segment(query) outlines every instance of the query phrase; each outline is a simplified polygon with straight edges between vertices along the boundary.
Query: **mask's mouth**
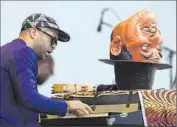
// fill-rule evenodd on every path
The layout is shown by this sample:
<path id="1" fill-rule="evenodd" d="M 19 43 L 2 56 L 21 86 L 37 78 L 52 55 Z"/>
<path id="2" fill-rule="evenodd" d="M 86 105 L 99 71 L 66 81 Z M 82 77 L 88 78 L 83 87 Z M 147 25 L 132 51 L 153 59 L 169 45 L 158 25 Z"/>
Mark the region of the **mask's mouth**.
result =
<path id="1" fill-rule="evenodd" d="M 146 52 L 142 50 L 141 53 L 144 58 L 148 60 L 146 61 L 148 61 L 151 62 L 149 61 L 155 62 L 159 62 L 161 57 L 162 57 L 161 53 L 156 49 L 151 49 L 147 52 Z"/>
<path id="2" fill-rule="evenodd" d="M 160 58 L 150 58 L 149 61 L 154 62 L 159 62 L 160 60 Z"/>

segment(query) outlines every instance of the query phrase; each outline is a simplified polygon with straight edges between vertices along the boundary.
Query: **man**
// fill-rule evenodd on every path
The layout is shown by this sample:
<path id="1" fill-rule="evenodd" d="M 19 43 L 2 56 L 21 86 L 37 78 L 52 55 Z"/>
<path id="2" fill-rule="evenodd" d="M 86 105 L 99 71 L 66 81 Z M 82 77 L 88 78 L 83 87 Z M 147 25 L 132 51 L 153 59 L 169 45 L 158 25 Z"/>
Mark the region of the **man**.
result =
<path id="1" fill-rule="evenodd" d="M 70 112 L 76 115 L 85 115 L 93 112 L 92 111 L 91 108 L 87 105 L 79 101 L 67 101 L 51 99 L 44 96 L 38 93 L 37 86 L 37 81 L 38 69 L 37 60 L 41 60 L 46 58 L 55 48 L 57 44 L 57 40 L 64 42 L 70 41 L 70 36 L 59 28 L 59 27 L 54 19 L 43 14 L 33 14 L 26 18 L 22 25 L 21 31 L 19 37 L 11 42 L 1 47 L 1 95 L 0 118 L 0 126 L 26 126 L 35 127 L 40 125 L 37 123 L 38 113 L 45 113 L 63 116 L 68 112 Z"/>
<path id="2" fill-rule="evenodd" d="M 39 60 L 38 63 L 38 72 L 37 85 L 39 86 L 43 84 L 54 72 L 54 61 L 52 56 L 50 55 L 45 59 L 43 60 Z"/>

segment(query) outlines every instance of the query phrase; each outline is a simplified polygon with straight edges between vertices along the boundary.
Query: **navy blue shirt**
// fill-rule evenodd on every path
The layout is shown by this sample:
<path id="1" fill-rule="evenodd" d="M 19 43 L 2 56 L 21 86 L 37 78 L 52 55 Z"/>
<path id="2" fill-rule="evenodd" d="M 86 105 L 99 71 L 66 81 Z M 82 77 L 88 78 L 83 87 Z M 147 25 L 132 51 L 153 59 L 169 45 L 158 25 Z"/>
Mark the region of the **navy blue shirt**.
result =
<path id="1" fill-rule="evenodd" d="M 25 42 L 24 41 L 20 39 L 16 39 L 9 43 L 8 43 L 0 48 L 1 54 L 1 67 L 0 65 L 1 71 L 1 78 L 0 89 L 1 97 L 0 95 L 1 100 L 0 107 L 0 125 L 3 126 L 30 126 L 34 127 L 35 126 L 39 126 L 38 122 L 37 121 L 39 111 L 40 113 L 44 113 L 58 115 L 63 116 L 66 114 L 67 110 L 67 104 L 62 100 L 52 99 L 42 95 L 38 93 L 37 86 L 37 80 L 38 70 L 37 57 L 33 49 L 27 46 Z"/>

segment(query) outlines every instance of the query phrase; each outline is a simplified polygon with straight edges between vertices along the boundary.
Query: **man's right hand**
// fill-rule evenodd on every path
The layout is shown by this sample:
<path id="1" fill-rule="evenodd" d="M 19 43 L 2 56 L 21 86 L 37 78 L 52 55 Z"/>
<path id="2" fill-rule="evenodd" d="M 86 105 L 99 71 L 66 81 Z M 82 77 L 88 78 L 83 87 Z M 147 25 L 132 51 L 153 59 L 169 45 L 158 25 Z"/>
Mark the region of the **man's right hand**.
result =
<path id="1" fill-rule="evenodd" d="M 79 116 L 87 115 L 93 113 L 93 111 L 90 106 L 86 105 L 88 104 L 82 103 L 83 102 L 76 100 L 72 100 L 74 101 L 66 101 L 66 102 L 68 106 L 68 111 L 73 114 Z"/>

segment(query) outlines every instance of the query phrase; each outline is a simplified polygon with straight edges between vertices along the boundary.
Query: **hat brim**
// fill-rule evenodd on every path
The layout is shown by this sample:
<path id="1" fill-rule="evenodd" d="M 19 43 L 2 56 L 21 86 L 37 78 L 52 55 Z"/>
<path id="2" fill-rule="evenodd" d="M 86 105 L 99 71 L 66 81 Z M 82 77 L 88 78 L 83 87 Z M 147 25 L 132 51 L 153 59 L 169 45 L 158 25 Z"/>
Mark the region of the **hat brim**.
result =
<path id="1" fill-rule="evenodd" d="M 104 63 L 112 65 L 119 64 L 128 64 L 126 65 L 131 64 L 140 64 L 138 65 L 142 64 L 151 66 L 156 69 L 159 70 L 167 69 L 172 68 L 172 66 L 168 64 L 162 63 L 157 63 L 153 62 L 155 63 L 149 62 L 139 62 L 124 60 L 116 60 L 104 59 L 100 59 L 98 60 Z"/>
<path id="2" fill-rule="evenodd" d="M 70 35 L 62 30 L 57 30 L 59 31 L 58 34 L 58 40 L 64 42 L 68 42 L 70 39 Z"/>

